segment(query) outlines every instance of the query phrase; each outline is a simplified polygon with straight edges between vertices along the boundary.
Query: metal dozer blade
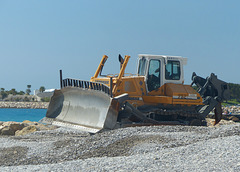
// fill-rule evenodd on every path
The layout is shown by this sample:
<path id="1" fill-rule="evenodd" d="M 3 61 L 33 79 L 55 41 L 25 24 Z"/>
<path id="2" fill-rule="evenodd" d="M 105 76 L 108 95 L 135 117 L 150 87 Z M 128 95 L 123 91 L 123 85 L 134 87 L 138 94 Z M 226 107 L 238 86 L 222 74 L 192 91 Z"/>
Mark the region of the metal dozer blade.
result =
<path id="1" fill-rule="evenodd" d="M 65 87 L 59 90 L 55 90 L 50 102 L 45 118 L 43 118 L 41 122 L 55 125 L 75 128 L 92 133 L 95 133 L 103 129 L 112 129 L 116 126 L 118 111 L 118 102 L 110 97 L 108 88 L 102 84 L 98 83 L 94 83 L 85 81 L 66 79 L 67 80 L 62 82 L 65 83 Z"/>

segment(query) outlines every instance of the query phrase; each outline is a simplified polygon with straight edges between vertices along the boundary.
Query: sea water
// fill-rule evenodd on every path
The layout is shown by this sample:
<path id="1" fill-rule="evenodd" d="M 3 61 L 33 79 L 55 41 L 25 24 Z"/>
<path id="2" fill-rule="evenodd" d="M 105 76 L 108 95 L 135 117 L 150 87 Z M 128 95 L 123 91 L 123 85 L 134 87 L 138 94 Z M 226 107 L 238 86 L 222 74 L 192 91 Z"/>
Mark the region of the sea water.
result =
<path id="1" fill-rule="evenodd" d="M 34 121 L 38 122 L 40 120 L 46 115 L 47 109 L 23 109 L 5 108 L 0 108 L 0 121 L 12 121 L 21 122 L 25 120 Z"/>

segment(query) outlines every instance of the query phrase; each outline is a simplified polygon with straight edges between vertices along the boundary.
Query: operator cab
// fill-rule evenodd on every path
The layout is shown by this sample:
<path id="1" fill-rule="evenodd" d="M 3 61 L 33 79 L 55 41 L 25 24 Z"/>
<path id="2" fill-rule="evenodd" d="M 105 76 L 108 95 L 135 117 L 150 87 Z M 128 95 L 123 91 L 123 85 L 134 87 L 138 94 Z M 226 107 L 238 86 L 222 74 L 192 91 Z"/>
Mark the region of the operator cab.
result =
<path id="1" fill-rule="evenodd" d="M 184 78 L 183 65 L 186 65 L 187 61 L 187 58 L 185 58 L 178 56 L 173 56 L 155 55 L 151 55 L 141 54 L 140 56 L 139 54 L 138 68 L 138 72 L 137 72 L 139 76 L 144 76 L 147 85 L 146 86 L 148 90 L 148 92 L 150 92 L 157 89 L 166 83 L 182 84 L 184 82 Z"/>

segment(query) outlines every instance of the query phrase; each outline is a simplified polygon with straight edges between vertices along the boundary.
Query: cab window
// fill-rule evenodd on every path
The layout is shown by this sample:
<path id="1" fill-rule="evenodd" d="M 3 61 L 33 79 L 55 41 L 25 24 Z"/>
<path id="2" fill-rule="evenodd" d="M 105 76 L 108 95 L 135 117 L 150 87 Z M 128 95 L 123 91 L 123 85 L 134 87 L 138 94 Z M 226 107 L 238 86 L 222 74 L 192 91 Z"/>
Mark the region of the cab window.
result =
<path id="1" fill-rule="evenodd" d="M 172 61 L 168 60 L 166 65 L 165 72 L 165 79 L 170 80 L 180 80 L 180 74 L 181 76 L 180 67 L 180 62 L 178 61 Z"/>

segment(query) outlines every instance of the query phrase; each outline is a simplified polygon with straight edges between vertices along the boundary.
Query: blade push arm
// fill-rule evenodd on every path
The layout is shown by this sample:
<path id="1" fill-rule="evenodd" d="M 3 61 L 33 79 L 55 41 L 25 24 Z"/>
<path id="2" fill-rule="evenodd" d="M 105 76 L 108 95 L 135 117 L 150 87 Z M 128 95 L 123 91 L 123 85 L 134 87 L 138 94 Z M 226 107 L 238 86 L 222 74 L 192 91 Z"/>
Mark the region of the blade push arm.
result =
<path id="1" fill-rule="evenodd" d="M 121 68 L 120 72 L 117 78 L 116 79 L 116 83 L 113 89 L 113 93 L 114 95 L 117 91 L 117 89 L 121 82 L 121 78 L 123 77 L 125 70 L 125 69 L 130 58 L 130 56 L 126 55 L 124 59 L 124 61 Z"/>
<path id="2" fill-rule="evenodd" d="M 92 79 L 97 78 L 100 73 L 102 70 L 104 65 L 107 60 L 108 56 L 104 55 L 102 58 L 102 59 L 95 73 L 94 77 L 90 78 Z"/>

